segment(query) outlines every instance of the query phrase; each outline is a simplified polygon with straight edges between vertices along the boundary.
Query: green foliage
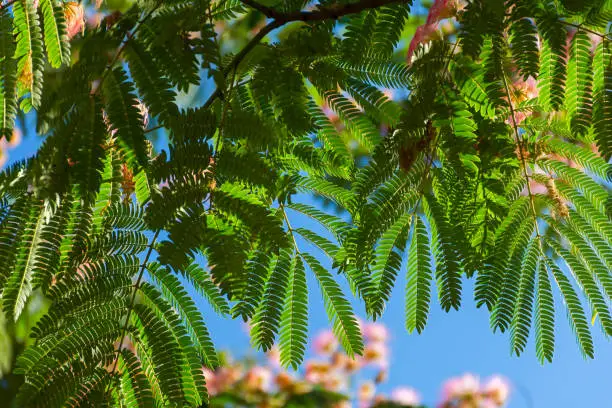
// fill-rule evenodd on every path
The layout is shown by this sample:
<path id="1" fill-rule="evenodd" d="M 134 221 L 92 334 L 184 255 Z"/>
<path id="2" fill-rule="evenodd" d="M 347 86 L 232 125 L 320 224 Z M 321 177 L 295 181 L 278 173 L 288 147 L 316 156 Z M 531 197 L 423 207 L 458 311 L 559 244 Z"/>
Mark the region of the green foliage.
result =
<path id="1" fill-rule="evenodd" d="M 297 367 L 303 361 L 308 333 L 308 306 L 317 287 L 336 336 L 349 355 L 362 354 L 364 345 L 347 286 L 373 319 L 382 316 L 401 269 L 406 268 L 405 321 L 408 332 L 425 331 L 434 280 L 443 310 L 461 307 L 463 279 L 475 277 L 475 303 L 488 309 L 493 330 L 508 331 L 513 353 L 523 353 L 533 332 L 539 361 L 554 359 L 555 308 L 565 307 L 583 355 L 593 357 L 596 351 L 587 318 L 589 312 L 607 337 L 612 335 L 612 232 L 610 190 L 612 56 L 607 28 L 609 12 L 593 2 L 473 1 L 458 16 L 453 9 L 432 17 L 411 45 L 404 36 L 413 20 L 409 1 L 322 2 L 309 11 L 296 1 L 273 8 L 234 1 L 138 1 L 123 13 L 108 14 L 99 27 L 89 27 L 69 43 L 62 1 L 17 0 L 0 9 L 0 136 L 10 140 L 16 120 L 34 106 L 38 129 L 46 138 L 35 156 L 0 172 L 0 301 L 4 320 L 23 317 L 33 292 L 48 299 L 50 306 L 32 329 L 33 344 L 18 356 L 14 372 L 25 380 L 14 403 L 18 406 L 201 406 L 207 397 L 202 368 L 219 364 L 206 319 L 190 292 L 205 299 L 216 313 L 250 321 L 253 345 L 267 351 L 278 341 L 283 365 Z M 436 32 L 439 18 L 457 17 L 457 33 Z M 167 149 L 160 146 L 153 130 L 166 136 Z M 415 48 L 409 64 L 405 62 L 405 47 Z M 274 42 L 262 41 L 274 30 Z M 200 100 L 209 85 L 216 89 Z M 262 13 L 270 20 L 261 29 Z"/>

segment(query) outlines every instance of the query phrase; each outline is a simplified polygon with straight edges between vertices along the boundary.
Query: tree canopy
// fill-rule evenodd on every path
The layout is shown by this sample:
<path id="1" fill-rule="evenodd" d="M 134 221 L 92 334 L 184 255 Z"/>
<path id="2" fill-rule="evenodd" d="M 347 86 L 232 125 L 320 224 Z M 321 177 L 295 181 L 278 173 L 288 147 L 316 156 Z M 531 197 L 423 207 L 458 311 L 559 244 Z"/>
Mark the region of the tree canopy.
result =
<path id="1" fill-rule="evenodd" d="M 51 304 L 31 330 L 32 344 L 19 354 L 14 373 L 22 378 L 16 406 L 200 406 L 208 400 L 202 367 L 215 368 L 219 361 L 204 316 L 190 293 L 204 297 L 218 314 L 250 322 L 252 343 L 264 351 L 279 343 L 282 364 L 297 367 L 302 362 L 307 340 L 309 290 L 322 297 L 334 332 L 349 356 L 363 353 L 363 341 L 350 299 L 362 301 L 370 318 L 381 317 L 399 273 L 406 275 L 405 322 L 408 332 L 423 332 L 434 297 L 446 311 L 461 307 L 463 280 L 474 279 L 476 304 L 489 310 L 492 329 L 508 333 L 514 354 L 522 354 L 532 332 L 540 361 L 554 359 L 555 309 L 564 307 L 581 353 L 594 357 L 591 321 L 612 336 L 612 202 L 611 195 L 612 115 L 611 0 L 436 0 L 412 37 L 406 28 L 417 6 L 410 0 L 322 0 L 318 2 L 258 0 L 137 0 L 121 11 L 99 2 L 81 4 L 59 0 L 9 0 L 0 7 L 0 130 L 10 140 L 16 122 L 30 112 L 44 141 L 35 155 L 0 172 L 0 301 L 5 323 L 18 320 L 32 295 L 39 292 Z M 212 83 L 214 89 L 190 107 L 183 102 L 186 92 Z M 84 11 L 101 8 L 102 21 L 84 26 Z M 296 228 L 295 217 L 313 218 L 321 229 Z M 168 143 L 153 143 L 160 132 Z M 306 284 L 312 276 L 319 290 Z"/>

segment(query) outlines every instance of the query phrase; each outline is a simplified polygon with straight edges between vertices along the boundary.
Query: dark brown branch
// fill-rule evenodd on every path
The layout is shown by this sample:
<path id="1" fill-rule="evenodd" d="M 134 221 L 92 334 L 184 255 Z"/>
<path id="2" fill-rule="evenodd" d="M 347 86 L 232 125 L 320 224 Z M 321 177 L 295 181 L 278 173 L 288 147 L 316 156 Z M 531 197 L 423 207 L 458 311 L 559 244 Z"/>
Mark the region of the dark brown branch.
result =
<path id="1" fill-rule="evenodd" d="M 575 28 L 579 31 L 581 30 L 592 34 L 600 37 L 603 39 L 608 39 L 610 36 L 610 34 L 599 33 L 599 32 L 586 28 L 581 25 L 579 25 L 562 20 L 560 20 L 561 23 L 568 26 Z"/>
<path id="2" fill-rule="evenodd" d="M 274 19 L 260 30 L 232 60 L 223 70 L 223 74 L 226 75 L 232 70 L 236 69 L 249 52 L 268 34 L 272 31 L 288 23 L 298 21 L 308 22 L 309 21 L 322 21 L 332 19 L 338 19 L 346 15 L 355 14 L 367 10 L 391 4 L 402 3 L 406 3 L 408 0 L 363 0 L 359 2 L 353 3 L 321 7 L 312 11 L 300 11 L 284 14 L 251 0 L 240 0 L 245 4 L 261 12 L 267 16 Z M 218 86 L 215 90 L 204 104 L 203 108 L 208 108 L 214 101 L 218 97 L 222 96 L 223 93 Z"/>
<path id="3" fill-rule="evenodd" d="M 263 5 L 255 1 L 251 0 L 241 0 L 242 3 L 254 9 L 259 11 L 269 18 L 273 18 L 274 19 L 278 18 L 281 13 L 280 13 L 274 9 Z"/>
<path id="4" fill-rule="evenodd" d="M 292 21 L 319 21 L 331 19 L 337 19 L 346 15 L 355 14 L 365 10 L 376 8 L 390 4 L 401 3 L 406 3 L 406 0 L 363 0 L 359 2 L 345 4 L 333 5 L 319 8 L 312 11 L 301 11 L 280 15 L 275 19 L 283 21 L 283 24 Z"/>

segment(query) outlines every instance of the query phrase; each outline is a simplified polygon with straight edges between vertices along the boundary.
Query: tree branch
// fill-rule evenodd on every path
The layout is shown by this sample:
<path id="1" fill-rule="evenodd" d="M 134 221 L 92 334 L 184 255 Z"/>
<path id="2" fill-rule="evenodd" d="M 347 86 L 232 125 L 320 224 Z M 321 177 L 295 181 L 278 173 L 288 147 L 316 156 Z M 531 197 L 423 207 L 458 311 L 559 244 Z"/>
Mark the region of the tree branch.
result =
<path id="1" fill-rule="evenodd" d="M 581 30 L 592 34 L 600 37 L 603 39 L 609 39 L 610 35 L 611 34 L 605 34 L 586 28 L 581 25 L 579 25 L 562 20 L 558 20 L 563 24 L 572 27 L 576 28 L 577 30 Z"/>
<path id="2" fill-rule="evenodd" d="M 249 0 L 241 0 L 242 3 L 254 9 L 259 11 L 265 15 L 269 18 L 275 19 L 279 17 L 280 13 L 274 9 L 263 5 L 256 2 L 257 1 Z"/>
<path id="3" fill-rule="evenodd" d="M 362 11 L 379 7 L 386 5 L 400 3 L 407 3 L 408 0 L 364 0 L 354 3 L 334 5 L 321 7 L 312 11 L 299 11 L 284 14 L 266 6 L 261 5 L 253 0 L 240 0 L 245 4 L 261 12 L 265 15 L 273 20 L 261 29 L 233 59 L 223 70 L 223 74 L 226 75 L 232 70 L 236 69 L 249 52 L 268 34 L 275 29 L 291 22 L 301 21 L 305 22 L 312 21 L 322 21 L 330 19 L 338 19 L 343 16 L 362 12 Z M 204 104 L 203 108 L 208 108 L 214 101 L 218 97 L 222 95 L 222 91 L 217 87 L 215 90 Z"/>

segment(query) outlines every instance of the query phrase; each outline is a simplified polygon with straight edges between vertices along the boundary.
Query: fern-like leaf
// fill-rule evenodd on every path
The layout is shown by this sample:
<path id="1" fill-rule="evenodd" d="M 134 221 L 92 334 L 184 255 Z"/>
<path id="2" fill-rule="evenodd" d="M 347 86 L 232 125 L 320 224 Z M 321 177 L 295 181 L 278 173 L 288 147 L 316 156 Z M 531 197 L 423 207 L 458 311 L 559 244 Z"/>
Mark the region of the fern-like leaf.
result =
<path id="1" fill-rule="evenodd" d="M 406 328 L 411 334 L 415 329 L 419 334 L 424 330 L 429 312 L 430 292 L 431 279 L 432 275 L 431 268 L 429 248 L 429 238 L 425 224 L 417 215 L 415 219 L 408 255 L 408 263 L 406 289 L 406 304 L 405 308 Z"/>
<path id="2" fill-rule="evenodd" d="M 290 272 L 289 279 L 283 312 L 281 316 L 280 329 L 280 357 L 281 363 L 285 366 L 292 366 L 295 370 L 303 360 L 306 346 L 307 334 L 308 307 L 307 303 L 308 299 L 308 293 L 306 283 L 306 277 L 303 262 L 300 256 L 296 256 L 293 261 Z"/>

